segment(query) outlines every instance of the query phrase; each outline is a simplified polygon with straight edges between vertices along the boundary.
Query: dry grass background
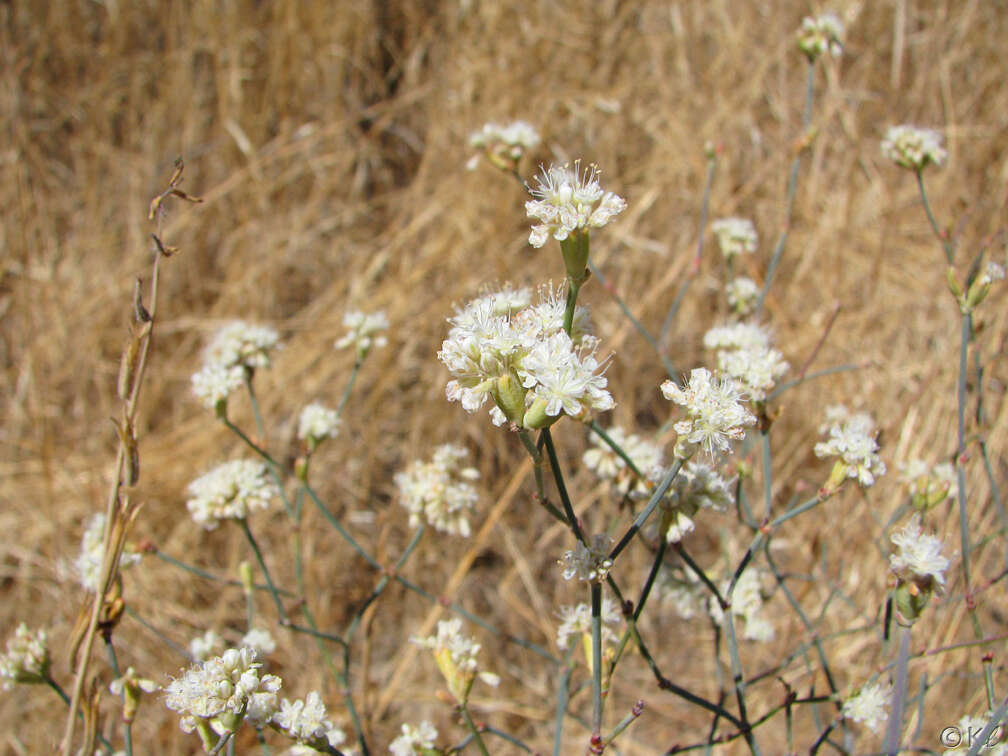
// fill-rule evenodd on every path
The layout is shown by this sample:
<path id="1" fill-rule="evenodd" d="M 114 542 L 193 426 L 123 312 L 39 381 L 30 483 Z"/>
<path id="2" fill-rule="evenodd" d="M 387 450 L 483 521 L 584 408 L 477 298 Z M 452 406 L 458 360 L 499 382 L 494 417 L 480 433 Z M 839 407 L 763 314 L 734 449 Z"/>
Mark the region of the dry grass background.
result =
<path id="1" fill-rule="evenodd" d="M 141 410 L 142 512 L 133 536 L 225 575 L 250 556 L 236 529 L 202 533 L 184 513 L 184 485 L 241 448 L 190 396 L 188 382 L 208 332 L 235 316 L 275 326 L 287 342 L 273 369 L 256 376 L 276 454 L 293 453 L 293 418 L 309 400 L 337 401 L 353 357 L 332 350 L 346 308 L 388 311 L 391 345 L 368 358 L 339 438 L 315 462 L 316 484 L 358 537 L 388 562 L 410 535 L 390 478 L 437 442 L 464 442 L 484 474 L 485 508 L 471 540 L 429 538 L 407 568 L 415 579 L 511 632 L 551 645 L 557 605 L 586 599 L 553 565 L 569 538 L 530 501 L 533 484 L 517 440 L 442 398 L 446 373 L 435 357 L 452 307 L 487 283 L 560 281 L 563 269 L 556 249 L 531 250 L 519 187 L 487 166 L 465 172 L 467 134 L 488 119 L 524 118 L 539 126 L 545 143 L 526 165 L 579 156 L 604 168 L 603 184 L 629 199 L 629 208 L 593 245 L 595 262 L 645 325 L 658 331 L 696 245 L 705 140 L 723 145 L 711 201 L 712 214 L 752 216 L 762 236 L 751 273 L 761 277 L 782 220 L 786 174 L 800 130 L 805 66 L 792 41 L 807 3 L 417 1 L 331 2 L 74 2 L 1 4 L 0 279 L 2 386 L 2 624 L 6 636 L 19 620 L 53 629 L 57 679 L 69 679 L 61 648 L 81 597 L 59 566 L 76 555 L 83 521 L 102 507 L 114 452 L 115 374 L 127 331 L 133 278 L 149 274 L 146 204 L 162 186 L 176 154 L 186 157 L 186 188 L 207 201 L 172 213 L 165 236 L 184 251 L 166 264 L 152 367 Z M 862 498 L 850 490 L 781 533 L 778 556 L 797 573 L 817 569 L 830 580 L 795 586 L 813 617 L 836 586 L 854 601 L 832 600 L 823 634 L 874 619 L 884 597 L 887 568 L 876 544 L 882 523 L 902 500 L 895 465 L 915 455 L 939 462 L 953 453 L 958 312 L 946 290 L 941 252 L 925 224 L 912 176 L 884 162 L 877 147 L 885 126 L 906 121 L 942 128 L 947 138 L 949 165 L 926 175 L 936 213 L 960 229 L 960 263 L 1004 223 L 1006 108 L 1002 61 L 1008 14 L 1002 2 L 888 0 L 850 6 L 845 56 L 818 69 L 814 143 L 803 163 L 790 240 L 767 310 L 779 344 L 794 366 L 805 362 L 838 302 L 841 314 L 814 367 L 863 361 L 865 369 L 821 379 L 786 394 L 774 435 L 776 501 L 820 485 L 829 467 L 810 452 L 823 405 L 843 401 L 875 413 L 891 474 Z M 432 718 L 449 740 L 459 731 L 434 693 L 441 685 L 432 661 L 405 642 L 438 614 L 415 597 L 389 589 L 360 632 L 353 678 L 358 703 L 379 754 L 402 722 Z M 237 640 L 243 624 L 242 596 L 149 559 L 125 576 L 130 606 L 179 644 L 211 626 Z M 503 676 L 502 688 L 477 690 L 476 714 L 543 749 L 551 748 L 555 680 L 537 657 L 479 631 L 485 664 Z M 619 407 L 605 419 L 651 433 L 668 418 L 659 362 L 596 281 L 582 292 L 615 359 L 608 375 Z M 645 754 L 704 737 L 708 718 L 657 688 L 641 660 L 623 662 L 606 708 L 614 722 L 641 696 L 647 713 L 620 741 L 624 753 Z M 310 602 L 323 626 L 339 628 L 376 578 L 313 512 L 304 530 Z M 912 663 L 911 686 L 925 674 L 937 686 L 924 709 L 921 742 L 937 749 L 937 727 L 982 708 L 979 651 L 971 648 Z M 717 697 L 708 630 L 657 608 L 645 631 L 667 675 L 709 697 Z M 8 753 L 48 753 L 63 715 L 54 696 L 39 688 L 0 696 L 1 748 Z M 1004 482 L 1006 298 L 996 291 L 980 317 L 990 449 Z M 710 253 L 674 327 L 668 355 L 684 371 L 707 360 L 699 339 L 720 314 L 721 262 Z M 270 661 L 292 696 L 320 686 L 338 719 L 341 699 L 307 638 L 276 631 L 281 646 Z M 184 661 L 129 617 L 116 633 L 123 661 L 160 680 Z M 198 746 L 159 702 L 149 701 L 136 726 L 142 753 L 190 753 Z M 948 602 L 926 615 L 914 644 L 935 646 L 970 637 L 955 561 Z M 843 690 L 884 662 L 876 630 L 829 641 Z M 780 641 L 772 647 L 747 647 L 747 673 L 758 673 L 804 637 L 780 595 L 772 602 Z M 969 461 L 971 520 L 976 538 L 1000 526 L 976 454 Z M 291 584 L 286 518 L 276 512 L 252 522 L 269 546 L 280 583 Z M 604 493 L 588 474 L 571 480 L 576 503 L 599 528 Z M 1005 632 L 1004 586 L 1001 582 L 980 597 L 981 621 L 991 635 Z M 976 574 L 993 578 L 1004 566 L 1004 532 L 977 553 Z M 702 561 L 717 558 L 719 527 L 739 538 L 724 518 L 689 544 Z M 586 442 L 581 429 L 564 422 L 554 435 L 572 465 Z M 799 690 L 826 690 L 822 675 L 795 663 L 782 676 Z M 617 578 L 637 585 L 649 557 L 640 545 L 618 565 Z M 753 689 L 756 712 L 780 700 L 783 688 L 769 679 Z M 944 509 L 935 518 L 949 552 L 958 551 L 956 517 Z M 780 719 L 759 736 L 770 753 L 784 751 Z M 566 753 L 582 751 L 584 726 L 568 720 Z M 806 712 L 796 720 L 803 743 L 817 732 Z M 1003 645 L 994 645 L 997 680 L 1003 684 Z M 591 708 L 585 690 L 572 709 Z"/>

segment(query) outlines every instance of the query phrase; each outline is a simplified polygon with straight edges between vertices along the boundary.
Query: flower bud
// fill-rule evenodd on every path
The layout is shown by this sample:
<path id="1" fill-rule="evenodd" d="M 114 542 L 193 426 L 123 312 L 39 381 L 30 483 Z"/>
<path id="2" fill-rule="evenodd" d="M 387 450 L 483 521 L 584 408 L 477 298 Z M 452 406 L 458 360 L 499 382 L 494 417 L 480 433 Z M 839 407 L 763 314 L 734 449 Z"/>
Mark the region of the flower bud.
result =
<path id="1" fill-rule="evenodd" d="M 499 408 L 510 422 L 520 425 L 525 411 L 525 399 L 527 391 L 514 374 L 506 374 L 496 379 L 495 383 L 491 389 L 491 394 Z"/>

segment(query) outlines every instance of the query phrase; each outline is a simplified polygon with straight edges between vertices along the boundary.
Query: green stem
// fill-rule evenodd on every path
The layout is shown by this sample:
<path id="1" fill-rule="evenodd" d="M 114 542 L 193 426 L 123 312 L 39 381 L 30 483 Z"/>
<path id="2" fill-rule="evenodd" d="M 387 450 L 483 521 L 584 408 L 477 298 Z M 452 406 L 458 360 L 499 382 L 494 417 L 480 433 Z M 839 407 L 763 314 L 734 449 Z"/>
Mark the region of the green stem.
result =
<path id="1" fill-rule="evenodd" d="M 599 736 L 601 732 L 602 716 L 602 649 L 601 626 L 601 584 L 594 581 L 591 585 L 591 604 L 592 672 L 593 713 L 592 722 L 592 730 L 593 736 Z"/>
<path id="2" fill-rule="evenodd" d="M 183 562 L 160 551 L 155 551 L 153 555 L 165 562 L 199 577 L 209 580 L 223 583 L 229 586 L 242 587 L 242 581 L 234 579 L 221 577 L 203 569 Z M 255 583 L 253 586 L 256 590 L 263 591 L 269 591 L 269 585 Z M 279 594 L 287 598 L 296 598 L 295 594 L 282 590 L 278 590 Z"/>
<path id="3" fill-rule="evenodd" d="M 337 518 L 331 513 L 318 496 L 312 487 L 305 480 L 302 483 L 303 488 L 320 512 L 352 548 L 374 568 L 379 570 L 383 568 L 380 563 L 363 549 L 357 542 L 342 526 Z"/>
<path id="4" fill-rule="evenodd" d="M 645 509 L 640 513 L 609 555 L 610 559 L 614 560 L 630 542 L 656 508 L 684 464 L 685 460 L 677 458 L 673 466 L 659 484 L 653 493 Z"/>
<path id="5" fill-rule="evenodd" d="M 568 277 L 568 294 L 566 304 L 563 324 L 564 330 L 569 336 L 571 332 L 576 304 L 577 298 L 582 284 Z"/>
<path id="6" fill-rule="evenodd" d="M 466 704 L 460 702 L 459 709 L 465 723 L 472 734 L 474 741 L 482 756 L 489 756 L 489 753 L 481 737 L 479 729 L 473 721 Z"/>
<path id="7" fill-rule="evenodd" d="M 565 485 L 563 476 L 550 432 L 547 427 L 541 431 L 541 437 L 544 441 L 546 451 L 557 488 L 569 526 L 578 540 L 588 548 L 588 543 L 575 514 Z"/>
<path id="8" fill-rule="evenodd" d="M 958 489 L 958 502 L 961 543 L 961 561 L 965 586 L 964 590 L 968 601 L 971 593 L 971 580 L 969 556 L 969 541 L 965 471 L 964 467 L 966 446 L 965 437 L 967 360 L 968 346 L 972 331 L 971 316 L 967 313 L 963 313 L 961 319 L 959 372 L 957 382 L 957 442 L 956 465 Z"/>
<path id="9" fill-rule="evenodd" d="M 262 570 L 269 589 L 270 594 L 274 602 L 281 620 L 286 622 L 288 618 L 285 610 L 269 571 L 266 565 L 260 549 L 248 525 L 247 520 L 242 518 L 236 520 L 243 531 L 253 551 Z"/>
<path id="10" fill-rule="evenodd" d="M 941 244 L 945 255 L 946 261 L 949 266 L 953 265 L 954 259 L 954 250 L 951 242 L 947 234 L 941 231 L 931 209 L 923 181 L 923 174 L 922 170 L 916 170 L 915 174 L 924 209 L 930 225 L 936 237 Z"/>
<path id="11" fill-rule="evenodd" d="M 754 316 L 759 316 L 784 250 L 790 227 L 799 171 L 801 162 L 801 149 L 799 149 L 792 164 L 789 176 L 783 228 L 771 257 L 767 270 L 766 279 L 754 309 Z M 809 61 L 807 69 L 806 94 L 803 118 L 803 139 L 810 126 L 814 94 L 814 62 Z"/>

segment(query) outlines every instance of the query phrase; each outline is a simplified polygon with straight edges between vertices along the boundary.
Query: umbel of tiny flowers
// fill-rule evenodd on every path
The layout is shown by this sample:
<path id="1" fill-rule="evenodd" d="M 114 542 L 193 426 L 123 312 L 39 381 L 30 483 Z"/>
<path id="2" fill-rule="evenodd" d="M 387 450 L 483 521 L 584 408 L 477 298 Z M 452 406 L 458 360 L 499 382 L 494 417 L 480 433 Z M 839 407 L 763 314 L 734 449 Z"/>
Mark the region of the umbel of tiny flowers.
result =
<path id="1" fill-rule="evenodd" d="M 572 164 L 552 165 L 547 169 L 542 169 L 536 180 L 537 186 L 531 190 L 535 199 L 526 202 L 527 215 L 540 222 L 531 230 L 529 241 L 533 247 L 541 248 L 551 236 L 560 242 L 568 279 L 574 291 L 585 281 L 589 252 L 589 233 L 591 229 L 602 228 L 626 208 L 626 200 L 613 193 L 602 189 L 598 180 L 599 170 L 593 164 L 583 171 L 579 160 Z"/>
<path id="2" fill-rule="evenodd" d="M 867 413 L 850 414 L 842 405 L 827 409 L 828 416 L 832 416 L 833 422 L 825 427 L 828 431 L 829 440 L 815 444 L 814 453 L 820 458 L 839 456 L 827 481 L 819 492 L 821 496 L 832 496 L 848 478 L 857 480 L 861 486 L 868 487 L 874 484 L 876 476 L 885 475 L 886 466 L 877 453 L 878 447 L 873 421 Z"/>
<path id="3" fill-rule="evenodd" d="M 910 625 L 917 619 L 934 592 L 943 592 L 945 583 L 944 573 L 949 564 L 948 559 L 941 555 L 942 541 L 936 537 L 922 533 L 920 513 L 915 513 L 907 525 L 890 538 L 898 550 L 890 556 L 890 567 L 896 578 L 897 584 L 894 594 L 894 602 L 898 612 L 897 616 L 903 624 Z"/>
<path id="4" fill-rule="evenodd" d="M 353 345 L 355 349 L 355 358 L 357 362 L 362 362 L 374 347 L 383 347 L 387 345 L 387 338 L 379 333 L 388 329 L 389 323 L 384 310 L 368 314 L 358 311 L 348 311 L 343 317 L 343 326 L 349 329 L 348 333 L 334 343 L 334 348 L 340 349 Z"/>
<path id="5" fill-rule="evenodd" d="M 590 326 L 586 308 L 572 308 L 569 332 L 565 329 L 567 306 L 552 286 L 540 287 L 540 301 L 532 305 L 530 291 L 507 288 L 476 298 L 449 320 L 452 327 L 437 356 L 448 367 L 452 377 L 446 387 L 448 401 L 459 401 L 467 412 L 475 412 L 490 397 L 494 404 L 490 417 L 496 425 L 510 423 L 519 428 L 538 429 L 552 425 L 563 413 L 586 422 L 597 412 L 611 409 L 615 403 L 606 388 L 605 363 L 600 364 L 595 355 L 599 341 L 589 334 Z"/>
<path id="6" fill-rule="evenodd" d="M 834 13 L 825 13 L 815 18 L 805 17 L 797 34 L 798 47 L 812 63 L 827 51 L 833 57 L 839 57 L 842 52 L 842 44 L 844 33 L 844 25 L 840 18 Z"/>
<path id="7" fill-rule="evenodd" d="M 202 369 L 191 377 L 193 392 L 208 409 L 213 409 L 221 418 L 225 413 L 227 397 L 249 379 L 257 368 L 268 367 L 271 363 L 271 352 L 279 348 L 279 337 L 276 331 L 268 327 L 251 324 L 243 321 L 233 321 L 220 328 L 204 349 Z"/>
<path id="8" fill-rule="evenodd" d="M 431 754 L 440 752 L 434 750 L 438 732 L 434 725 L 424 719 L 417 728 L 405 723 L 401 725 L 401 734 L 390 743 L 389 750 L 394 756 L 414 756 L 418 754 Z"/>
<path id="9" fill-rule="evenodd" d="M 587 468 L 594 471 L 600 479 L 610 481 L 620 496 L 625 496 L 631 492 L 636 495 L 645 495 L 653 488 L 652 483 L 661 479 L 664 474 L 662 450 L 658 445 L 643 439 L 635 434 L 628 434 L 619 426 L 612 426 L 605 431 L 607 436 L 615 443 L 634 464 L 643 477 L 637 476 L 627 465 L 623 458 L 614 451 L 610 445 L 597 434 L 591 434 L 589 440 L 592 445 L 583 455 L 582 460 Z"/>
<path id="10" fill-rule="evenodd" d="M 678 435 L 674 451 L 677 458 L 688 459 L 700 448 L 712 456 L 716 452 L 731 452 L 730 440 L 744 439 L 745 428 L 755 424 L 757 418 L 741 404 L 742 394 L 737 384 L 730 378 L 715 376 L 705 368 L 692 369 L 687 385 L 681 388 L 670 380 L 660 384 L 663 397 L 684 407 L 688 417 L 674 424 L 673 428 Z"/>
<path id="11" fill-rule="evenodd" d="M 948 155 L 942 145 L 942 135 L 934 130 L 905 124 L 889 127 L 881 143 L 881 151 L 883 156 L 901 166 L 920 173 L 929 163 L 940 167 Z"/>
<path id="12" fill-rule="evenodd" d="M 256 652 L 252 648 L 228 649 L 223 655 L 197 664 L 186 671 L 181 678 L 173 680 L 165 689 L 165 705 L 181 715 L 180 726 L 184 732 L 197 731 L 208 753 L 216 744 L 217 736 L 235 732 L 245 720 L 258 727 L 266 726 L 278 710 L 278 692 L 282 683 L 278 676 L 260 674 L 261 664 L 256 663 Z"/>
<path id="13" fill-rule="evenodd" d="M 736 256 L 743 253 L 752 254 L 757 249 L 758 238 L 756 230 L 751 220 L 735 217 L 730 217 L 714 221 L 711 225 L 711 229 L 715 236 L 722 254 L 730 264 Z"/>
<path id="14" fill-rule="evenodd" d="M 110 683 L 109 690 L 113 695 L 121 696 L 123 700 L 122 718 L 124 722 L 129 723 L 133 722 L 143 694 L 158 692 L 162 686 L 151 680 L 139 677 L 133 667 L 128 667 L 124 674 Z"/>
<path id="15" fill-rule="evenodd" d="M 299 418 L 298 433 L 298 438 L 307 444 L 309 452 L 313 452 L 323 440 L 335 438 L 339 430 L 341 423 L 338 412 L 316 402 L 306 406 L 302 411 Z"/>
<path id="16" fill-rule="evenodd" d="M 591 670 L 593 662 L 593 652 L 591 632 L 591 606 L 587 603 L 582 603 L 576 606 L 561 606 L 559 615 L 562 621 L 557 631 L 557 644 L 559 648 L 566 649 L 572 636 L 580 636 L 587 667 Z M 622 619 L 622 614 L 614 601 L 608 598 L 603 598 L 601 606 L 601 632 L 604 651 L 603 655 L 611 658 L 613 654 L 612 646 L 618 639 L 614 628 L 618 627 Z"/>
<path id="17" fill-rule="evenodd" d="M 480 151 L 494 166 L 509 172 L 516 172 L 518 163 L 526 152 L 535 148 L 540 142 L 540 136 L 534 126 L 523 120 L 517 120 L 503 125 L 493 122 L 486 123 L 478 130 L 471 133 L 469 139 L 470 146 Z M 475 156 L 466 167 L 474 169 L 479 156 Z"/>
<path id="18" fill-rule="evenodd" d="M 771 338 L 767 328 L 755 323 L 739 323 L 731 325 L 714 327 L 707 332 L 704 339 L 705 345 L 715 348 L 720 373 L 735 380 L 743 393 L 754 402 L 763 402 L 779 378 L 785 374 L 790 367 L 781 353 L 770 346 Z"/>
<path id="19" fill-rule="evenodd" d="M 574 549 L 565 552 L 558 562 L 563 568 L 563 576 L 566 581 L 576 577 L 580 581 L 600 583 L 605 580 L 613 564 L 613 560 L 608 555 L 613 545 L 613 539 L 604 533 L 592 535 L 587 546 L 579 540 Z"/>
<path id="20" fill-rule="evenodd" d="M 461 463 L 468 457 L 468 449 L 447 443 L 437 448 L 430 462 L 415 461 L 406 470 L 395 475 L 395 482 L 399 491 L 399 501 L 410 514 L 409 526 L 415 528 L 425 521 L 439 531 L 469 537 L 471 530 L 467 515 L 474 510 L 479 498 L 477 491 L 470 482 L 479 479 L 479 471 L 472 467 L 462 467 Z"/>
<path id="21" fill-rule="evenodd" d="M 279 490 L 269 475 L 268 469 L 264 463 L 252 460 L 235 460 L 221 465 L 189 484 L 188 491 L 191 497 L 187 502 L 187 507 L 193 519 L 207 530 L 214 530 L 224 519 L 245 520 L 252 511 L 268 508 L 272 500 L 279 496 Z"/>
<path id="22" fill-rule="evenodd" d="M 725 511 L 732 505 L 731 482 L 721 477 L 713 468 L 702 464 L 686 462 L 673 480 L 671 487 L 661 503 L 662 514 L 659 526 L 659 533 L 664 535 L 668 543 L 679 543 L 684 536 L 695 529 L 693 518 L 700 509 L 712 509 L 716 511 Z"/>
<path id="23" fill-rule="evenodd" d="M 326 750 L 326 745 L 334 748 L 346 740 L 346 734 L 328 718 L 326 708 L 318 691 L 310 691 L 304 700 L 283 700 L 278 710 L 274 713 L 270 724 L 298 742 L 320 751 Z"/>
<path id="24" fill-rule="evenodd" d="M 459 618 L 448 620 L 439 621 L 436 635 L 425 638 L 413 637 L 410 641 L 419 646 L 432 649 L 436 663 L 454 699 L 461 705 L 466 704 L 471 687 L 477 677 L 495 688 L 499 683 L 499 676 L 478 669 L 477 656 L 481 646 L 471 638 L 461 634 L 462 623 Z"/>
<path id="25" fill-rule="evenodd" d="M 98 513 L 92 516 L 82 537 L 79 555 L 73 564 L 73 570 L 81 586 L 90 591 L 98 590 L 99 573 L 104 555 L 104 535 L 106 519 L 105 513 Z M 140 562 L 142 555 L 136 552 L 130 547 L 124 547 L 119 562 L 119 569 L 123 570 Z"/>
<path id="26" fill-rule="evenodd" d="M 955 496 L 958 490 L 956 471 L 951 463 L 939 463 L 930 468 L 924 460 L 914 459 L 900 465 L 901 479 L 908 487 L 913 508 L 923 512 L 929 510 L 947 499 Z"/>
<path id="27" fill-rule="evenodd" d="M 47 633 L 41 629 L 32 632 L 23 621 L 18 625 L 13 636 L 8 639 L 5 652 L 0 658 L 0 683 L 4 690 L 10 690 L 16 683 L 37 684 L 45 682 L 48 678 L 50 662 Z"/>
<path id="28" fill-rule="evenodd" d="M 845 719 L 861 723 L 871 730 L 877 733 L 881 732 L 888 716 L 892 698 L 892 685 L 887 683 L 871 682 L 861 687 L 857 692 L 846 699 L 843 704 L 842 714 Z"/>
<path id="29" fill-rule="evenodd" d="M 760 293 L 759 286 L 749 277 L 737 277 L 725 286 L 728 303 L 734 312 L 742 317 L 751 313 Z"/>
<path id="30" fill-rule="evenodd" d="M 775 637 L 774 627 L 761 613 L 764 603 L 762 586 L 765 572 L 750 565 L 737 580 L 731 596 L 730 610 L 734 616 L 741 617 L 745 622 L 744 639 L 766 643 Z M 724 611 L 714 596 L 708 596 L 708 612 L 716 625 L 721 626 L 724 622 Z M 730 585 L 730 579 L 725 579 L 721 586 L 722 594 L 726 594 Z"/>

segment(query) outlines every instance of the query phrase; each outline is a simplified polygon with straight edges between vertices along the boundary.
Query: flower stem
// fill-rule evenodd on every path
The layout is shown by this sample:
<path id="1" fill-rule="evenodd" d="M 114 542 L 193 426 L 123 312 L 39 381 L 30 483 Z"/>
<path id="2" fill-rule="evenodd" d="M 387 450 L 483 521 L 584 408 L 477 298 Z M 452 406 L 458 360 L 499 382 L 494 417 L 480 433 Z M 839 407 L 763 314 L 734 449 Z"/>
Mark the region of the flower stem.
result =
<path id="1" fill-rule="evenodd" d="M 602 649 L 601 626 L 601 584 L 594 581 L 591 585 L 591 614 L 592 658 L 592 683 L 593 705 L 592 732 L 594 736 L 600 735 L 602 720 Z"/>
<path id="2" fill-rule="evenodd" d="M 263 573 L 279 615 L 283 621 L 287 621 L 288 617 L 271 576 L 265 562 L 260 549 L 248 525 L 247 521 L 243 518 L 237 520 L 252 548 Z"/>
<path id="3" fill-rule="evenodd" d="M 941 244 L 945 255 L 946 261 L 949 266 L 953 265 L 954 259 L 954 252 L 952 244 L 947 234 L 941 231 L 931 209 L 923 181 L 923 174 L 922 170 L 916 170 L 915 174 L 924 209 L 930 225 L 936 237 Z"/>
<path id="4" fill-rule="evenodd" d="M 460 704 L 459 709 L 464 721 L 472 734 L 477 747 L 483 756 L 489 756 L 489 753 L 481 737 L 479 729 L 473 720 L 465 704 Z"/>

